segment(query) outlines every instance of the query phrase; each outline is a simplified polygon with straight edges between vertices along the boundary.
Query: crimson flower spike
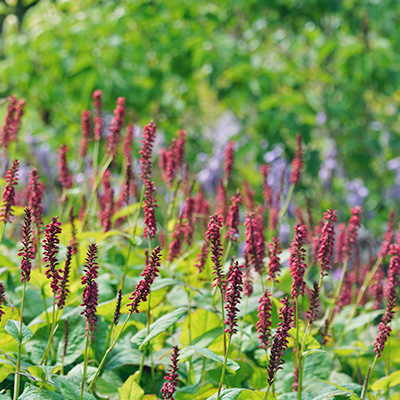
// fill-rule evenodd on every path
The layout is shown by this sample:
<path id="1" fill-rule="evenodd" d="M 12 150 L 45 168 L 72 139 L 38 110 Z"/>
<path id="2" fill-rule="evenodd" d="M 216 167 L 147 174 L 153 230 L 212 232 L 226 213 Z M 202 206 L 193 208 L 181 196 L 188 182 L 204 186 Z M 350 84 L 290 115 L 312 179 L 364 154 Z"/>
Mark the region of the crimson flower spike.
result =
<path id="1" fill-rule="evenodd" d="M 146 262 L 146 266 L 141 274 L 143 278 L 138 284 L 132 294 L 129 298 L 132 302 L 126 305 L 131 308 L 129 310 L 130 313 L 138 312 L 138 308 L 141 302 L 147 301 L 147 297 L 150 292 L 150 288 L 154 280 L 159 274 L 160 261 L 161 257 L 161 249 L 158 245 L 149 257 Z"/>
<path id="2" fill-rule="evenodd" d="M 292 166 L 292 171 L 289 180 L 290 183 L 296 186 L 298 183 L 300 179 L 301 173 L 304 165 L 303 161 L 302 142 L 302 138 L 300 134 L 298 134 L 296 139 L 297 141 L 297 145 L 295 153 L 295 156 L 291 164 Z"/>
<path id="3" fill-rule="evenodd" d="M 397 245 L 391 245 L 389 254 L 392 255 L 389 265 L 388 272 L 387 282 L 389 287 L 389 292 L 392 285 L 396 285 L 400 282 L 398 282 L 398 278 L 400 275 L 400 244 L 395 244 Z"/>
<path id="4" fill-rule="evenodd" d="M 67 161 L 67 153 L 69 149 L 68 148 L 64 143 L 59 149 L 58 152 L 58 162 L 59 180 L 63 188 L 68 189 L 72 188 L 73 182 L 73 178 L 72 174 L 69 169 Z"/>
<path id="5" fill-rule="evenodd" d="M 174 229 L 172 233 L 171 242 L 168 249 L 168 260 L 171 262 L 178 257 L 181 251 L 182 240 L 184 236 L 185 231 L 185 227 L 183 223 L 182 217 L 180 217 L 176 223 Z"/>
<path id="6" fill-rule="evenodd" d="M 10 168 L 7 172 L 5 177 L 6 185 L 3 193 L 2 206 L 0 217 L 0 221 L 2 221 L 5 223 L 10 222 L 11 218 L 13 215 L 13 207 L 15 204 L 15 187 L 18 183 L 17 173 L 19 168 L 19 162 L 16 158 L 12 164 Z"/>
<path id="7" fill-rule="evenodd" d="M 110 182 L 111 172 L 108 170 L 106 170 L 102 178 L 102 182 L 104 189 L 104 194 L 101 201 L 101 222 L 103 227 L 103 231 L 105 232 L 110 231 L 112 223 L 111 219 L 114 213 L 114 192 L 111 186 L 111 180 Z"/>
<path id="8" fill-rule="evenodd" d="M 1 281 L 0 283 L 0 323 L 2 318 L 2 317 L 5 313 L 5 312 L 2 308 L 2 307 L 5 302 L 5 287 L 3 283 Z"/>
<path id="9" fill-rule="evenodd" d="M 131 165 L 133 164 L 132 151 L 134 136 L 134 127 L 132 123 L 128 123 L 126 127 L 126 134 L 123 141 L 122 150 L 123 155 L 126 162 L 126 164 Z"/>
<path id="10" fill-rule="evenodd" d="M 295 231 L 295 235 L 290 248 L 290 252 L 289 265 L 291 273 L 293 280 L 291 298 L 294 299 L 300 295 L 304 295 L 305 285 L 304 279 L 303 279 L 306 267 L 305 260 L 305 249 L 303 248 L 304 242 L 305 244 L 307 234 L 305 225 L 298 225 L 294 227 Z"/>
<path id="11" fill-rule="evenodd" d="M 334 260 L 336 264 L 339 264 L 344 262 L 346 257 L 347 245 L 347 228 L 345 223 L 340 223 L 338 226 L 338 231 L 336 245 L 335 255 Z"/>
<path id="12" fill-rule="evenodd" d="M 319 287 L 317 282 L 315 281 L 313 286 L 313 290 L 311 292 L 311 296 L 310 305 L 308 310 L 306 314 L 306 318 L 309 322 L 310 324 L 316 320 L 317 318 L 318 307 L 319 301 Z"/>
<path id="13" fill-rule="evenodd" d="M 121 131 L 124 123 L 125 111 L 125 97 L 119 97 L 116 103 L 116 107 L 114 111 L 114 116 L 112 120 L 111 125 L 109 129 L 110 133 L 107 138 L 106 145 L 106 151 L 109 156 L 115 158 L 117 154 L 119 144 L 121 140 Z"/>
<path id="14" fill-rule="evenodd" d="M 234 142 L 229 142 L 225 150 L 224 167 L 224 180 L 226 184 L 229 182 L 232 172 L 234 168 L 234 150 L 235 145 Z"/>
<path id="15" fill-rule="evenodd" d="M 243 290 L 243 283 L 242 279 L 243 275 L 242 268 L 237 261 L 230 266 L 229 276 L 227 282 L 227 287 L 225 295 L 225 300 L 226 318 L 224 322 L 226 325 L 225 331 L 231 338 L 237 331 L 238 322 L 237 315 L 239 311 L 238 306 L 241 300 L 241 293 Z"/>
<path id="16" fill-rule="evenodd" d="M 269 259 L 268 270 L 268 279 L 270 280 L 274 280 L 278 283 L 279 282 L 278 278 L 280 273 L 280 258 L 279 256 L 282 252 L 282 248 L 280 245 L 279 238 L 275 237 L 273 237 L 273 242 L 269 244 L 270 260 Z"/>
<path id="17" fill-rule="evenodd" d="M 46 266 L 45 272 L 47 279 L 51 279 L 51 288 L 54 294 L 58 294 L 59 284 L 61 278 L 59 274 L 59 270 L 57 269 L 58 263 L 57 256 L 59 249 L 58 247 L 59 241 L 58 235 L 62 232 L 61 226 L 61 222 L 58 221 L 58 215 L 57 217 L 53 217 L 51 222 L 45 227 L 45 238 L 43 242 L 44 254 L 43 260 Z"/>
<path id="18" fill-rule="evenodd" d="M 32 214 L 32 219 L 36 226 L 39 231 L 43 224 L 42 219 L 42 206 L 43 184 L 39 180 L 39 175 L 37 169 L 33 169 L 30 174 L 29 184 L 28 184 L 30 196 L 29 197 L 29 206 L 31 210 Z"/>
<path id="19" fill-rule="evenodd" d="M 94 135 L 93 140 L 96 141 L 100 141 L 103 129 L 102 108 L 102 90 L 95 90 L 92 95 L 94 110 L 95 108 L 94 125 Z"/>
<path id="20" fill-rule="evenodd" d="M 81 127 L 82 137 L 80 143 L 79 149 L 79 153 L 82 158 L 86 156 L 89 144 L 89 142 L 92 136 L 91 117 L 91 112 L 88 110 L 86 110 L 82 112 L 81 117 Z"/>
<path id="21" fill-rule="evenodd" d="M 265 203 L 265 205 L 269 210 L 272 206 L 273 196 L 273 191 L 271 187 L 268 183 L 268 177 L 270 168 L 268 164 L 262 164 L 261 167 L 261 172 L 263 176 L 263 195 Z"/>
<path id="22" fill-rule="evenodd" d="M 207 260 L 209 252 L 209 244 L 207 240 L 205 240 L 201 248 L 200 252 L 197 256 L 195 262 L 195 267 L 199 269 L 199 275 L 203 270 Z"/>
<path id="23" fill-rule="evenodd" d="M 240 221 L 239 211 L 239 207 L 242 202 L 241 195 L 238 193 L 231 197 L 231 204 L 229 212 L 226 223 L 227 231 L 225 236 L 226 240 L 228 238 L 236 243 L 239 233 L 239 229 L 238 228 Z"/>
<path id="24" fill-rule="evenodd" d="M 255 211 L 255 207 L 254 196 L 255 193 L 251 188 L 249 184 L 245 179 L 243 182 L 243 197 L 245 206 L 248 211 L 251 212 Z"/>
<path id="25" fill-rule="evenodd" d="M 220 231 L 222 226 L 222 218 L 216 214 L 214 216 L 210 216 L 210 221 L 208 225 L 208 229 L 206 233 L 206 239 L 210 246 L 212 263 L 213 263 L 214 278 L 213 280 L 212 287 L 218 285 L 222 291 L 224 284 L 224 274 L 222 270 L 222 258 L 223 250 L 221 240 L 221 235 Z"/>
<path id="26" fill-rule="evenodd" d="M 115 309 L 113 322 L 115 326 L 119 323 L 118 322 L 120 314 L 122 298 L 122 289 L 119 289 L 117 294 L 116 305 Z"/>
<path id="27" fill-rule="evenodd" d="M 258 318 L 257 324 L 256 324 L 258 336 L 260 343 L 260 348 L 267 350 L 270 344 L 269 340 L 271 335 L 271 313 L 272 311 L 271 296 L 270 292 L 266 289 L 262 295 L 259 301 L 259 305 L 257 310 L 258 312 L 257 316 Z"/>
<path id="28" fill-rule="evenodd" d="M 322 229 L 321 234 L 317 258 L 320 263 L 320 272 L 321 276 L 327 275 L 328 271 L 331 269 L 331 265 L 332 259 L 335 240 L 335 233 L 334 224 L 337 220 L 336 213 L 338 211 L 329 209 L 324 214 L 324 218 L 326 221 Z"/>
<path id="29" fill-rule="evenodd" d="M 178 371 L 179 367 L 178 366 L 179 348 L 175 344 L 171 357 L 171 362 L 170 367 L 168 370 L 168 375 L 164 378 L 166 381 L 163 385 L 161 390 L 163 399 L 174 399 L 174 394 L 179 381 L 178 378 Z"/>
<path id="30" fill-rule="evenodd" d="M 97 255 L 98 249 L 96 244 L 91 244 L 88 249 L 84 271 L 85 275 L 81 279 L 81 284 L 85 286 L 83 293 L 83 300 L 81 305 L 85 309 L 80 313 L 86 317 L 86 332 L 89 328 L 93 340 L 93 333 L 96 328 L 97 330 L 97 321 L 98 319 L 96 314 L 98 302 L 98 288 L 97 284 L 98 270 Z"/>
<path id="31" fill-rule="evenodd" d="M 347 261 L 350 258 L 353 248 L 356 244 L 357 243 L 358 231 L 361 225 L 361 218 L 362 210 L 360 206 L 356 206 L 351 209 L 351 217 L 348 224 L 347 233 L 347 246 L 346 257 Z"/>
<path id="32" fill-rule="evenodd" d="M 32 264 L 31 261 L 34 257 L 32 250 L 33 245 L 32 242 L 32 219 L 31 210 L 26 206 L 25 211 L 24 225 L 22 229 L 22 235 L 21 242 L 23 246 L 19 251 L 18 256 L 22 256 L 21 265 L 21 281 L 22 283 L 30 281 L 30 276 Z"/>
<path id="33" fill-rule="evenodd" d="M 250 266 L 254 266 L 256 270 L 260 275 L 264 272 L 265 268 L 264 264 L 265 252 L 265 244 L 264 237 L 257 221 L 255 212 L 247 212 L 244 224 L 246 227 L 245 237 L 246 243 L 245 252 L 247 255 Z"/>
<path id="34" fill-rule="evenodd" d="M 394 210 L 390 210 L 389 215 L 388 222 L 388 226 L 386 231 L 384 235 L 383 241 L 378 257 L 384 259 L 389 253 L 390 247 L 394 240 L 395 236 L 395 214 Z"/>
<path id="35" fill-rule="evenodd" d="M 156 131 L 156 126 L 152 122 L 145 126 L 143 134 L 142 147 L 139 153 L 141 155 L 140 162 L 141 169 L 140 174 L 140 179 L 143 181 L 151 179 L 152 166 L 152 162 L 151 160 Z"/>
<path id="36" fill-rule="evenodd" d="M 57 301 L 57 305 L 59 309 L 63 309 L 65 305 L 66 299 L 68 295 L 70 292 L 68 288 L 69 281 L 69 277 L 71 266 L 71 260 L 73 252 L 73 247 L 71 246 L 67 246 L 67 251 L 65 264 L 64 268 L 57 295 L 56 296 Z"/>
<path id="37" fill-rule="evenodd" d="M 157 222 L 155 212 L 155 210 L 158 206 L 155 198 L 154 193 L 156 189 L 153 183 L 147 179 L 144 181 L 145 185 L 145 189 L 143 207 L 145 217 L 144 221 L 145 225 L 143 233 L 143 238 L 155 238 L 157 231 Z"/>
<path id="38" fill-rule="evenodd" d="M 228 211 L 228 205 L 227 192 L 225 187 L 224 187 L 222 179 L 221 178 L 218 182 L 216 194 L 216 214 L 220 215 L 222 218 L 223 222 L 225 222 L 227 217 Z"/>
<path id="39" fill-rule="evenodd" d="M 16 95 L 12 95 L 7 98 L 9 102 L 6 116 L 5 117 L 4 123 L 0 131 L 0 146 L 7 149 L 12 137 L 13 133 L 13 125 L 17 104 L 17 100 L 15 96 Z"/>
<path id="40" fill-rule="evenodd" d="M 185 219 L 184 230 L 184 238 L 186 243 L 190 246 L 192 242 L 193 236 L 195 230 L 194 213 L 195 204 L 195 200 L 190 194 L 186 197 L 185 202 L 185 204 L 183 212 L 183 218 Z"/>
<path id="41" fill-rule="evenodd" d="M 292 308 L 289 303 L 289 300 L 286 296 L 282 301 L 282 306 L 279 311 L 279 319 L 281 320 L 278 325 L 273 341 L 271 348 L 271 352 L 269 361 L 267 369 L 268 373 L 268 384 L 271 385 L 275 380 L 276 374 L 279 369 L 282 369 L 282 365 L 284 364 L 284 360 L 281 359 L 284 353 L 288 346 L 288 338 L 289 336 L 288 331 L 290 330 L 293 319 L 294 312 Z"/>

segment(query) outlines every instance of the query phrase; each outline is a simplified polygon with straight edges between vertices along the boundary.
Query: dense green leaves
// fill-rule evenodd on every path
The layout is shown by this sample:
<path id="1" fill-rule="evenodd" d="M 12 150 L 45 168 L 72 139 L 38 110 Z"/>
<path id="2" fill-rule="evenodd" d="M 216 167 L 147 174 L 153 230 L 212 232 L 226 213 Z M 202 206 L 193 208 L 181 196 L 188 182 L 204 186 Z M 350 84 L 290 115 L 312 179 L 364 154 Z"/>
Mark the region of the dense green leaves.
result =
<path id="1" fill-rule="evenodd" d="M 21 336 L 19 331 L 20 329 L 20 322 L 18 321 L 12 320 L 8 320 L 5 329 L 18 343 L 24 343 L 31 339 L 33 335 L 32 331 L 24 324 L 22 324 Z"/>

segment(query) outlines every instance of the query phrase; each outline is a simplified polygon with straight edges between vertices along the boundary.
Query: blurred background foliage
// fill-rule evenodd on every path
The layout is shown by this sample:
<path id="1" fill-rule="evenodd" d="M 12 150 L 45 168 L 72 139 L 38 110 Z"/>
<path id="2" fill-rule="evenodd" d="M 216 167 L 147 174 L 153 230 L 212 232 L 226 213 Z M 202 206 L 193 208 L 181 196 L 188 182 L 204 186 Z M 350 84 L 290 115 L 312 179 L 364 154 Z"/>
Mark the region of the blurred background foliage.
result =
<path id="1" fill-rule="evenodd" d="M 238 141 L 236 180 L 245 176 L 253 186 L 261 185 L 261 175 L 248 173 L 265 160 L 272 163 L 285 157 L 289 162 L 293 156 L 296 134 L 301 133 L 306 144 L 306 172 L 300 190 L 325 207 L 337 207 L 342 210 L 361 202 L 372 217 L 386 217 L 388 208 L 393 208 L 400 193 L 400 123 L 398 110 L 400 103 L 400 3 L 396 0 L 222 0 L 216 2 L 192 0 L 118 1 L 98 1 L 0 0 L 0 7 L 0 98 L 12 93 L 27 99 L 27 110 L 22 131 L 47 143 L 54 150 L 63 142 L 76 149 L 80 132 L 80 113 L 91 106 L 91 93 L 100 87 L 104 93 L 105 109 L 112 113 L 117 96 L 126 96 L 128 118 L 141 125 L 153 118 L 169 140 L 180 127 L 189 132 L 188 156 L 194 170 L 201 170 L 212 157 L 200 158 L 199 154 L 216 152 L 231 136 Z"/>

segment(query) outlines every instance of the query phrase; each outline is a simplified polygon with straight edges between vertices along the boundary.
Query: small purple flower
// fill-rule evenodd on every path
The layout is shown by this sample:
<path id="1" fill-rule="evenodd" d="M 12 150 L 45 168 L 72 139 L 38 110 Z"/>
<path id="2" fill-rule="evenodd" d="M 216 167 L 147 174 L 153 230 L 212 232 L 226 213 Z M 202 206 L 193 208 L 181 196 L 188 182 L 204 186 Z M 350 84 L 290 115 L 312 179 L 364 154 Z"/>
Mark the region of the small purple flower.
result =
<path id="1" fill-rule="evenodd" d="M 21 281 L 22 283 L 30 281 L 30 276 L 32 264 L 31 261 L 34 257 L 32 249 L 33 246 L 32 241 L 32 227 L 31 229 L 32 221 L 31 210 L 27 206 L 25 209 L 25 214 L 24 225 L 22 229 L 22 237 L 21 242 L 23 246 L 19 251 L 18 256 L 22 256 L 21 265 L 21 274 L 22 276 Z"/>

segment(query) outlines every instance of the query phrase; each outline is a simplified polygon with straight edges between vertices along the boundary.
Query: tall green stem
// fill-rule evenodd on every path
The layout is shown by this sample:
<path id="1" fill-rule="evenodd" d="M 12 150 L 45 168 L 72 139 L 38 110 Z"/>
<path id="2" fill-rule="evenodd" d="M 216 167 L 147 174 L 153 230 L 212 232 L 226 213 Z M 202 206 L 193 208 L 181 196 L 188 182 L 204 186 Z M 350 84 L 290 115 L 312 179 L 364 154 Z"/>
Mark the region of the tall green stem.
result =
<path id="1" fill-rule="evenodd" d="M 85 354 L 82 379 L 80 394 L 80 400 L 84 399 L 83 398 L 85 381 L 86 379 L 87 371 L 89 356 L 91 337 L 90 323 L 88 322 L 87 330 L 86 335 Z"/>
<path id="2" fill-rule="evenodd" d="M 20 318 L 18 347 L 17 361 L 16 366 L 16 373 L 14 383 L 14 395 L 13 399 L 16 400 L 18 399 L 20 387 L 20 376 L 21 378 L 20 371 L 21 356 L 22 346 L 22 332 L 23 318 L 23 314 L 25 298 L 26 285 L 26 281 L 24 281 L 23 288 L 21 303 Z"/>
<path id="3" fill-rule="evenodd" d="M 218 389 L 217 396 L 217 400 L 219 400 L 222 388 L 226 370 L 227 366 L 227 362 L 230 348 L 231 341 L 231 337 L 229 337 L 229 338 L 226 351 L 224 357 L 224 361 L 222 369 L 221 377 Z"/>
<path id="4" fill-rule="evenodd" d="M 369 377 L 373 370 L 375 365 L 378 358 L 378 355 L 376 355 L 373 361 L 372 365 L 369 366 L 364 382 L 361 394 L 361 399 L 363 400 L 365 399 L 368 388 L 368 385 Z"/>

